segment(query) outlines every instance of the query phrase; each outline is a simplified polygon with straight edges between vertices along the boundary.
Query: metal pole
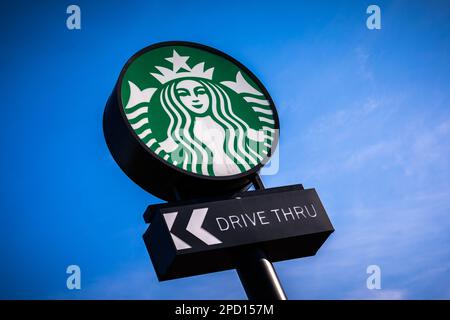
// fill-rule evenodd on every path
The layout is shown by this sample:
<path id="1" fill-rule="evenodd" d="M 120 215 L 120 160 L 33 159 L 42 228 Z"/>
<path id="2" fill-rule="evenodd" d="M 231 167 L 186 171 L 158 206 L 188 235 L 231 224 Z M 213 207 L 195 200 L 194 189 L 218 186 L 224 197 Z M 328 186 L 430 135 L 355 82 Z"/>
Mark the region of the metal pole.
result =
<path id="1" fill-rule="evenodd" d="M 261 248 L 250 247 L 243 250 L 241 254 L 238 258 L 237 268 L 237 272 L 249 300 L 288 300 L 282 287 L 272 263 L 268 260 L 264 252 Z M 253 183 L 256 190 L 264 189 L 264 186 L 260 177 L 256 174 L 253 179 Z"/>

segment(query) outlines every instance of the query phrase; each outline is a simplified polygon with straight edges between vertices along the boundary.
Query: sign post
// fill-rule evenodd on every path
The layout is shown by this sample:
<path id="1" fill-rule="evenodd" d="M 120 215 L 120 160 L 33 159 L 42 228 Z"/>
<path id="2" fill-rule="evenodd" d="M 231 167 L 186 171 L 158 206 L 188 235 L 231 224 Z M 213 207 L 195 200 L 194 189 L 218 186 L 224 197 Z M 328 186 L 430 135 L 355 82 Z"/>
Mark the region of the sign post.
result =
<path id="1" fill-rule="evenodd" d="M 125 173 L 142 188 L 168 202 L 149 206 L 144 214 L 144 221 L 150 225 L 143 237 L 157 276 L 160 281 L 231 269 L 236 269 L 249 299 L 287 299 L 271 262 L 314 255 L 334 230 L 316 191 L 299 185 L 265 189 L 257 172 L 269 161 L 278 143 L 279 121 L 275 105 L 266 89 L 253 73 L 235 59 L 213 48 L 190 42 L 163 42 L 148 47 L 135 54 L 125 65 L 105 108 L 103 126 L 106 141 L 113 157 Z M 255 191 L 247 191 L 252 183 Z"/>
<path id="2" fill-rule="evenodd" d="M 237 271 L 242 284 L 249 300 L 287 300 L 287 297 L 284 291 L 272 263 L 267 258 L 262 250 L 258 248 L 254 248 L 244 251 L 239 260 L 237 266 Z"/>
<path id="3" fill-rule="evenodd" d="M 257 246 L 243 251 L 238 260 L 236 269 L 242 284 L 249 300 L 287 300 L 287 297 L 275 270 L 271 262 L 267 258 L 263 250 Z M 265 189 L 264 185 L 258 174 L 254 176 L 253 184 L 256 190 L 261 190 Z"/>

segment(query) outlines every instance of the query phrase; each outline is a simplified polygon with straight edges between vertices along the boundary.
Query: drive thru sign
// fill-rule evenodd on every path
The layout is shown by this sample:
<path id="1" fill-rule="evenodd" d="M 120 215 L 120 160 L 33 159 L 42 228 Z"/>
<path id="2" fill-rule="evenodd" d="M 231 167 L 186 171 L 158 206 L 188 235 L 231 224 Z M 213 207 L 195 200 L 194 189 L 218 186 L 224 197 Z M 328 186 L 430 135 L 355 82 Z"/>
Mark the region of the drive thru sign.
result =
<path id="1" fill-rule="evenodd" d="M 164 280 L 235 268 L 235 261 L 242 246 L 249 245 L 260 245 L 271 262 L 314 255 L 334 229 L 315 190 L 311 189 L 304 190 L 301 185 L 290 186 L 243 193 L 232 198 L 192 203 L 175 203 L 150 206 L 145 214 L 146 221 L 152 223 L 144 237 L 147 246 L 159 279 Z"/>

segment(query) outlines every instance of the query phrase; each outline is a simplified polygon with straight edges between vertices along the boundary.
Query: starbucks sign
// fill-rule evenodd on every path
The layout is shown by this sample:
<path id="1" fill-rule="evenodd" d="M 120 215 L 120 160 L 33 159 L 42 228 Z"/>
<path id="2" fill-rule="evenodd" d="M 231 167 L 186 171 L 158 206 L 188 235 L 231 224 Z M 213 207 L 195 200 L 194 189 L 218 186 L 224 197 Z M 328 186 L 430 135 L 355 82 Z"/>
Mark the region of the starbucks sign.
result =
<path id="1" fill-rule="evenodd" d="M 126 63 L 106 107 L 104 117 L 104 130 L 107 143 L 113 156 L 128 176 L 145 189 L 165 200 L 188 199 L 230 193 L 243 190 L 249 185 L 253 175 L 268 161 L 277 144 L 279 126 L 277 114 L 272 99 L 260 81 L 246 68 L 234 59 L 215 49 L 194 43 L 182 42 L 164 42 L 147 47 L 136 54 Z"/>
<path id="2" fill-rule="evenodd" d="M 106 143 L 114 159 L 128 176 L 142 188 L 168 202 L 149 205 L 144 214 L 144 221 L 150 224 L 143 237 L 157 276 L 160 281 L 236 268 L 249 298 L 257 300 L 287 299 L 271 262 L 314 255 L 334 230 L 316 191 L 297 185 L 266 189 L 258 175 L 259 171 L 270 159 L 278 143 L 279 121 L 273 101 L 265 88 L 255 75 L 239 62 L 219 50 L 192 42 L 163 42 L 143 49 L 130 58 L 123 68 L 106 105 L 103 118 L 103 127 Z M 255 191 L 247 191 L 251 183 L 255 186 Z"/>

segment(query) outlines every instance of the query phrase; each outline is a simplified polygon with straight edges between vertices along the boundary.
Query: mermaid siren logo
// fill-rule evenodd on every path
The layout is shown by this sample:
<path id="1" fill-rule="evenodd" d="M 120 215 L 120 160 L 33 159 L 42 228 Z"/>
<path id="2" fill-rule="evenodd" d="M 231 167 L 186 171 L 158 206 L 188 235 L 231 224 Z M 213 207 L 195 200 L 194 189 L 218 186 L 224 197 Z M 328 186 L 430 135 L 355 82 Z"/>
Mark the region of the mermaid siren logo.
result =
<path id="1" fill-rule="evenodd" d="M 277 124 L 271 104 L 258 85 L 241 69 L 230 61 L 199 49 L 179 46 L 161 48 L 157 58 L 153 56 L 145 60 L 145 54 L 139 58 L 139 68 L 132 69 L 132 64 L 128 69 L 122 81 L 121 92 L 123 110 L 133 131 L 146 146 L 161 159 L 185 171 L 205 176 L 222 177 L 240 174 L 268 161 L 277 133 Z"/>
<path id="2" fill-rule="evenodd" d="M 122 69 L 112 92 L 106 104 L 103 116 L 103 129 L 107 145 L 114 159 L 129 178 L 147 191 L 166 201 L 172 201 L 234 195 L 249 188 L 260 171 L 266 174 L 275 174 L 278 168 L 278 151 L 279 121 L 275 106 L 268 92 L 254 74 L 238 61 L 217 49 L 196 43 L 180 41 L 171 41 L 153 44 L 139 51 L 128 60 Z"/>

